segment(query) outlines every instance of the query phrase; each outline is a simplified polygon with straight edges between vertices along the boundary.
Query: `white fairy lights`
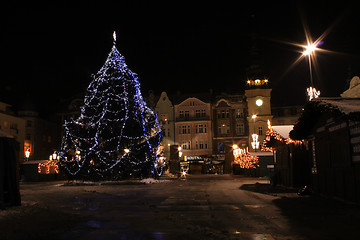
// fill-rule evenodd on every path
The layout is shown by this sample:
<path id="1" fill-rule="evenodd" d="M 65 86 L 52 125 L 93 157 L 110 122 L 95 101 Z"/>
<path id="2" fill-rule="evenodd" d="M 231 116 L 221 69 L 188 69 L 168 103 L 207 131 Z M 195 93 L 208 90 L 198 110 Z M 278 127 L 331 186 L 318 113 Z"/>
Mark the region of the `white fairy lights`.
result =
<path id="1" fill-rule="evenodd" d="M 64 137 L 62 145 L 61 162 L 72 175 L 83 174 L 95 174 L 103 178 L 118 178 L 126 175 L 139 176 L 146 173 L 146 169 L 151 168 L 156 169 L 157 157 L 156 151 L 160 144 L 161 130 L 156 115 L 146 104 L 141 95 L 140 86 L 137 75 L 128 68 L 123 57 L 116 48 L 116 32 L 113 33 L 114 43 L 112 49 L 105 63 L 89 85 L 84 101 L 84 106 L 81 107 L 81 114 L 79 118 L 66 121 L 64 127 Z"/>

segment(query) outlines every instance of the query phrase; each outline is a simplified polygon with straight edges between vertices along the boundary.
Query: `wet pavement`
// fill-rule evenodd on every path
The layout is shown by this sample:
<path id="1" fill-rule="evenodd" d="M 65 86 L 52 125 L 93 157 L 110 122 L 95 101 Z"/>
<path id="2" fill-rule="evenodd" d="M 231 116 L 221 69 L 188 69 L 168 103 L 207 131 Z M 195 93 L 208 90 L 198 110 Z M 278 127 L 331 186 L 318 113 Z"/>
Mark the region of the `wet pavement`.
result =
<path id="1" fill-rule="evenodd" d="M 293 191 L 255 191 L 257 186 L 267 187 L 268 180 L 250 178 L 228 175 L 202 175 L 198 176 L 190 176 L 185 179 L 164 180 L 154 184 L 139 184 L 139 182 L 126 182 L 126 184 L 113 184 L 76 186 L 64 186 L 64 182 L 21 183 L 22 206 L 0 211 L 0 239 L 84 239 L 88 240 L 97 239 L 239 239 L 358 239 L 357 229 L 360 221 L 360 207 L 317 196 L 300 197 Z"/>

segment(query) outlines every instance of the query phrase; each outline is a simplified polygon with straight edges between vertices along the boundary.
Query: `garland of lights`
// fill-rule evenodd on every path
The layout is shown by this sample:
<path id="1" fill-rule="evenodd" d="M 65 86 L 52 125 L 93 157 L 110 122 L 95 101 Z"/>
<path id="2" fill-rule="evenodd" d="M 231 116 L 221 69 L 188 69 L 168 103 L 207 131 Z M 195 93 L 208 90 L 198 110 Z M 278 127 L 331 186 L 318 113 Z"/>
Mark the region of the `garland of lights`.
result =
<path id="1" fill-rule="evenodd" d="M 253 156 L 249 154 L 248 148 L 244 149 L 238 148 L 233 149 L 234 161 L 235 164 L 239 164 L 240 168 L 247 168 L 245 169 L 255 168 L 259 167 L 259 160 L 258 156 Z"/>
<path id="2" fill-rule="evenodd" d="M 154 172 L 157 167 L 157 149 L 160 143 L 161 131 L 156 115 L 146 104 L 141 95 L 140 86 L 137 75 L 128 68 L 123 57 L 116 48 L 116 36 L 114 32 L 114 41 L 112 49 L 105 63 L 97 74 L 93 76 L 93 81 L 89 84 L 79 118 L 64 122 L 64 135 L 60 157 L 61 164 L 70 174 L 88 178 L 113 179 L 126 178 L 131 176 L 144 177 Z"/>
<path id="3" fill-rule="evenodd" d="M 288 145 L 289 144 L 301 144 L 305 141 L 303 140 L 294 140 L 290 138 L 283 138 L 280 134 L 273 130 L 273 128 L 269 120 L 268 121 L 268 130 L 266 134 L 266 137 L 263 142 L 262 151 L 269 151 L 273 152 L 274 150 L 274 148 L 270 146 L 267 146 L 269 142 L 273 139 L 279 141 L 279 142 L 283 142 Z"/>
<path id="4" fill-rule="evenodd" d="M 53 159 L 52 155 L 50 155 L 48 160 L 44 163 L 38 163 L 38 173 L 41 174 L 58 174 L 59 172 L 58 160 L 56 159 L 57 158 Z"/>

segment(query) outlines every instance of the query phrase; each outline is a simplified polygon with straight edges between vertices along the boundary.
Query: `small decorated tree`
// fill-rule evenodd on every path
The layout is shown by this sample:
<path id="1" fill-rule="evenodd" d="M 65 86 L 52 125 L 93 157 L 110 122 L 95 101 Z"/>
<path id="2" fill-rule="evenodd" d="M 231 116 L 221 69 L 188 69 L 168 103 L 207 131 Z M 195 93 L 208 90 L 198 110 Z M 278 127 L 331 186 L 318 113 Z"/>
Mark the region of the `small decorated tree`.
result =
<path id="1" fill-rule="evenodd" d="M 157 149 L 160 143 L 161 133 L 156 114 L 147 106 L 141 95 L 140 84 L 137 75 L 128 68 L 123 57 L 116 48 L 116 36 L 114 31 L 114 43 L 111 51 L 105 63 L 98 73 L 93 76 L 93 80 L 88 87 L 79 118 L 66 121 L 64 125 L 64 135 L 60 160 L 61 166 L 76 178 L 94 180 L 114 180 L 132 177 L 147 177 L 155 173 L 157 165 Z"/>
<path id="2" fill-rule="evenodd" d="M 249 153 L 247 148 L 245 149 L 243 149 L 237 148 L 233 150 L 234 160 L 234 164 L 238 164 L 240 168 L 244 168 L 248 169 L 257 168 L 259 165 L 259 158 L 256 156 L 251 156 Z"/>

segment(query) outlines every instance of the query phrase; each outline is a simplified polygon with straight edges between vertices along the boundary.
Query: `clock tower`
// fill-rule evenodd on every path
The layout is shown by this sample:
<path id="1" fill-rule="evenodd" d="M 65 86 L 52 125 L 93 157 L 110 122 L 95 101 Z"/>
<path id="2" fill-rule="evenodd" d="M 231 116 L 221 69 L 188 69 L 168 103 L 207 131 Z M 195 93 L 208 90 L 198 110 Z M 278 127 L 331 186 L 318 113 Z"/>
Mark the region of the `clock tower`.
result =
<path id="1" fill-rule="evenodd" d="M 247 80 L 245 94 L 247 101 L 248 114 L 247 118 L 249 129 L 248 128 L 249 136 L 249 151 L 253 152 L 256 151 L 260 151 L 263 142 L 266 136 L 266 133 L 268 129 L 267 121 L 270 120 L 271 121 L 273 116 L 271 114 L 271 102 L 270 104 L 272 90 L 269 84 L 268 79 L 263 79 L 257 78 Z"/>

